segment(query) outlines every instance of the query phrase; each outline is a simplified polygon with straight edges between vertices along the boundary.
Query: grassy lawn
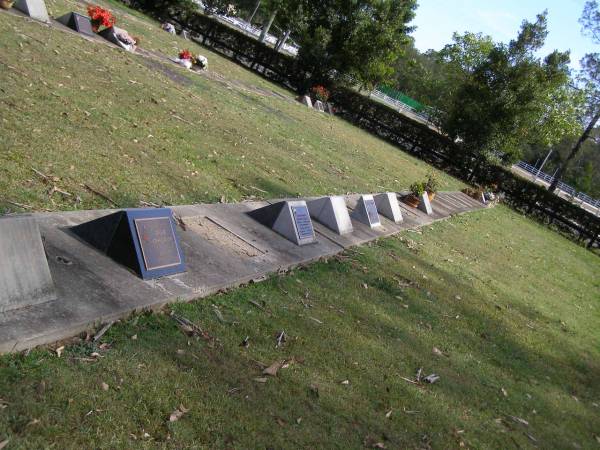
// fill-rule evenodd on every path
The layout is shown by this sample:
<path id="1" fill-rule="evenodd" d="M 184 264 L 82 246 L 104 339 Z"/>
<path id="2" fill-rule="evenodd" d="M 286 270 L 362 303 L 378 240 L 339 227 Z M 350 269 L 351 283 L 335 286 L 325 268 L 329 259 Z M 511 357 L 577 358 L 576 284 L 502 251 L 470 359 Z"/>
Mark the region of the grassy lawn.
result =
<path id="1" fill-rule="evenodd" d="M 597 448 L 600 429 L 600 351 L 598 347 L 600 308 L 600 259 L 502 206 L 439 223 L 418 233 L 408 232 L 271 280 L 194 303 L 175 305 L 172 310 L 201 326 L 214 340 L 187 337 L 167 314 L 137 316 L 112 327 L 101 341 L 105 348 L 84 342 L 67 347 L 60 358 L 44 349 L 0 359 L 0 396 L 5 407 L 0 413 L 0 439 L 10 439 L 10 448 L 126 448 L 370 448 L 379 443 L 391 448 Z M 441 376 L 438 383 L 418 385 L 410 383 L 418 369 Z M 286 360 L 290 365 L 263 381 L 262 366 Z M 169 417 L 181 404 L 188 412 L 172 423 Z M 276 335 L 284 329 L 286 341 L 276 348 Z M 249 348 L 239 345 L 248 336 Z"/>
<path id="2" fill-rule="evenodd" d="M 90 192 L 83 184 L 103 193 L 122 206 L 137 206 L 141 200 L 167 204 L 180 204 L 221 200 L 234 201 L 254 196 L 268 198 L 284 196 L 390 190 L 399 190 L 424 177 L 430 168 L 419 160 L 337 118 L 311 111 L 294 100 L 293 95 L 232 63 L 189 42 L 159 30 L 159 24 L 136 13 L 117 12 L 121 25 L 141 37 L 143 47 L 175 56 L 178 48 L 186 47 L 209 56 L 210 72 L 205 76 L 189 73 L 177 66 L 134 55 L 6 14 L 1 15 L 0 34 L 11 37 L 0 41 L 0 110 L 2 114 L 0 169 L 0 208 L 16 210 L 8 201 L 46 209 L 85 209 L 110 206 L 105 199 Z M 83 4 L 53 0 L 47 3 L 54 17 L 71 10 L 84 10 Z M 464 184 L 441 173 L 442 189 L 458 189 Z M 72 195 L 48 193 L 53 186 Z M 55 181 L 36 175 L 32 167 Z"/>
<path id="3" fill-rule="evenodd" d="M 60 357 L 50 348 L 0 358 L 0 448 L 8 439 L 8 448 L 478 448 L 598 448 L 600 444 L 600 258 L 502 206 L 445 221 L 416 232 L 408 232 L 266 281 L 193 303 L 172 305 L 172 311 L 200 325 L 207 337 L 186 336 L 168 314 L 142 314 L 115 324 L 97 344 L 82 340 L 67 345 Z M 252 198 L 403 189 L 430 171 L 431 167 L 339 119 L 313 112 L 295 102 L 291 93 L 194 44 L 160 31 L 156 22 L 118 6 L 119 24 L 141 38 L 145 49 L 172 55 L 186 47 L 209 56 L 210 73 L 199 75 L 4 14 L 0 15 L 0 59 L 0 211 L 16 211 L 15 203 L 52 210 L 104 208 L 112 204 L 83 186 L 89 185 L 122 206 L 138 206 L 140 201 L 173 204 Z M 47 0 L 52 16 L 86 8 L 78 2 Z M 434 373 L 441 377 L 435 384 L 413 383 L 419 367 L 424 376 Z M 464 184 L 441 173 L 442 190 L 459 189 Z M 262 375 L 265 366 L 286 361 L 275 377 Z M 185 412 L 176 422 L 168 419 L 180 406 Z M 278 348 L 276 336 L 285 330 L 286 340 Z M 248 336 L 249 347 L 239 345 Z"/>

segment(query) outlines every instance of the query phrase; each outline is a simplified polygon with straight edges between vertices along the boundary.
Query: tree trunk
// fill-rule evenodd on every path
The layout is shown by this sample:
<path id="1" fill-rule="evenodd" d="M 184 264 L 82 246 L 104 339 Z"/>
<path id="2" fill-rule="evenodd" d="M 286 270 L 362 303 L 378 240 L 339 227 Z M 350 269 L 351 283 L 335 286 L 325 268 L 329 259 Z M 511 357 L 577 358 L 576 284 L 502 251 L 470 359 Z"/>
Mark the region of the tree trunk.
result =
<path id="1" fill-rule="evenodd" d="M 280 39 L 275 47 L 275 50 L 279 51 L 285 44 L 289 37 L 291 33 L 291 30 L 287 30 L 283 36 Z"/>
<path id="2" fill-rule="evenodd" d="M 261 0 L 257 0 L 255 7 L 251 15 L 248 19 L 247 21 L 251 24 L 256 14 L 257 13 L 261 3 Z"/>
<path id="3" fill-rule="evenodd" d="M 554 176 L 554 178 L 548 190 L 554 192 L 557 188 L 559 182 L 564 174 L 568 165 L 571 161 L 577 154 L 580 150 L 582 146 L 589 137 L 592 131 L 600 118 L 600 111 L 598 111 L 593 117 L 591 121 L 571 151 L 567 158 L 557 171 Z"/>
<path id="4" fill-rule="evenodd" d="M 277 14 L 277 10 L 274 10 L 271 14 L 267 21 L 263 24 L 263 29 L 259 38 L 259 42 L 264 42 L 267 35 L 274 21 Z"/>

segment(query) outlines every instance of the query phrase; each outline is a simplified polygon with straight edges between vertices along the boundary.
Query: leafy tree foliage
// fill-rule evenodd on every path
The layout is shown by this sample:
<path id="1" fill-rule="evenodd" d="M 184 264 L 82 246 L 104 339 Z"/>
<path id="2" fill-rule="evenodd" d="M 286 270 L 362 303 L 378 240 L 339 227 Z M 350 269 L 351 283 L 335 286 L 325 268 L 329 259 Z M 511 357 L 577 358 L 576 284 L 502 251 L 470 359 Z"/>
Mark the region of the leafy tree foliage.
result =
<path id="1" fill-rule="evenodd" d="M 299 55 L 301 63 L 312 75 L 310 83 L 342 82 L 347 81 L 356 82 L 365 87 L 371 87 L 391 78 L 394 73 L 393 66 L 403 45 L 407 42 L 407 33 L 412 30 L 407 24 L 412 20 L 416 6 L 416 0 L 302 0 L 303 23 L 297 40 L 301 48 Z"/>
<path id="2" fill-rule="evenodd" d="M 600 119 L 600 54 L 596 53 L 591 53 L 585 55 L 581 62 L 582 70 L 579 79 L 582 84 L 586 99 L 586 108 L 582 120 L 586 125 L 583 132 L 575 143 L 571 150 L 557 171 L 553 182 L 548 189 L 555 190 L 559 182 L 563 177 L 569 165 L 575 158 L 581 150 L 586 142 L 592 135 L 594 129 Z M 592 38 L 593 43 L 600 44 L 600 8 L 596 0 L 588 0 L 585 5 L 584 9 L 580 22 L 583 27 L 582 32 Z"/>

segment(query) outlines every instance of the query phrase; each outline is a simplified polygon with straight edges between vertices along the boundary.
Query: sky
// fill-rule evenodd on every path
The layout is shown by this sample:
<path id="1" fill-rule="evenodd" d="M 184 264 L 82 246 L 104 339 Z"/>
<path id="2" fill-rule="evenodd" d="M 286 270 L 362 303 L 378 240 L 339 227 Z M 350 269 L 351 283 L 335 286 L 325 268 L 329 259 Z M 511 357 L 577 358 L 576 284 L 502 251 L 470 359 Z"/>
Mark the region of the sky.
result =
<path id="1" fill-rule="evenodd" d="M 419 7 L 416 12 L 416 19 L 410 24 L 418 28 L 412 33 L 417 48 L 423 52 L 429 49 L 439 50 L 446 44 L 451 42 L 453 32 L 480 32 L 490 35 L 497 41 L 508 42 L 516 36 L 524 19 L 534 22 L 536 14 L 548 9 L 548 36 L 542 54 L 546 55 L 555 49 L 562 50 L 571 50 L 571 66 L 576 69 L 579 67 L 579 61 L 585 53 L 600 51 L 600 46 L 593 44 L 590 39 L 581 35 L 581 27 L 578 21 L 582 13 L 585 0 L 418 0 Z"/>

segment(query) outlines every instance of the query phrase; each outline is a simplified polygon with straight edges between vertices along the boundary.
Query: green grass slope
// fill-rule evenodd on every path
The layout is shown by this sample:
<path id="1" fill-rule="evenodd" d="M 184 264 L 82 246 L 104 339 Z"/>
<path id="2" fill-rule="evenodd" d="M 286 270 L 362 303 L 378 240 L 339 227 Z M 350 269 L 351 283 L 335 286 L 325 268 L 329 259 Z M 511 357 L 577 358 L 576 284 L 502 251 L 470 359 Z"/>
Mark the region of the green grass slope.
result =
<path id="1" fill-rule="evenodd" d="M 113 8 L 121 26 L 140 36 L 142 48 L 175 57 L 182 47 L 209 56 L 210 71 L 205 76 L 189 73 L 175 65 L 131 54 L 4 13 L 0 22 L 0 66 L 2 129 L 0 136 L 0 189 L 5 200 L 41 209 L 86 209 L 109 206 L 105 199 L 90 192 L 84 184 L 108 196 L 121 206 L 137 206 L 140 200 L 169 204 L 217 201 L 224 197 L 230 202 L 253 196 L 270 197 L 404 189 L 431 170 L 427 165 L 339 119 L 307 109 L 293 99 L 293 95 L 234 64 L 190 42 L 161 31 L 158 23 L 136 14 Z M 84 10 L 83 4 L 55 0 L 47 3 L 54 17 L 71 10 Z M 442 189 L 458 189 L 463 184 L 452 178 L 441 174 Z M 52 178 L 50 182 L 34 172 L 33 168 Z M 49 192 L 53 186 L 72 195 Z"/>
<path id="2" fill-rule="evenodd" d="M 186 336 L 167 315 L 141 315 L 114 326 L 102 339 L 104 350 L 86 341 L 66 348 L 60 359 L 49 349 L 0 358 L 0 441 L 10 439 L 9 448 L 291 448 L 371 448 L 380 442 L 387 448 L 597 448 L 600 425 L 600 351 L 597 344 L 600 337 L 600 259 L 504 207 L 460 217 L 345 253 L 336 259 L 196 303 L 172 306 L 177 313 L 192 320 L 219 342 Z M 441 379 L 433 385 L 409 383 L 420 367 L 425 375 L 437 373 Z M 262 366 L 286 360 L 290 365 L 263 381 Z M 175 422 L 168 418 L 181 405 L 189 411 Z M 276 335 L 284 329 L 287 339 L 277 348 Z M 249 348 L 239 345 L 248 336 Z"/>
<path id="3" fill-rule="evenodd" d="M 0 447 L 8 448 L 512 448 L 598 448 L 600 431 L 600 387 L 599 382 L 600 260 L 591 253 L 506 208 L 500 207 L 450 219 L 417 232 L 407 232 L 294 272 L 195 303 L 173 305 L 173 310 L 200 325 L 212 339 L 186 336 L 166 314 L 138 315 L 112 327 L 97 345 L 85 340 L 67 346 L 60 357 L 48 348 L 0 358 Z M 123 206 L 137 206 L 141 200 L 169 204 L 302 194 L 306 195 L 401 189 L 431 170 L 427 165 L 338 119 L 311 111 L 294 102 L 292 94 L 208 51 L 160 31 L 156 23 L 135 12 L 118 7 L 121 26 L 140 36 L 145 49 L 173 55 L 184 46 L 209 56 L 211 71 L 203 77 L 6 14 L 0 14 L 0 157 L 0 208 L 13 211 L 15 202 L 36 209 L 80 209 L 111 206 L 107 200 L 84 187 L 85 183 Z M 47 1 L 53 15 L 84 8 L 82 4 L 60 0 Z M 441 376 L 434 385 L 411 383 L 418 369 Z M 275 378 L 262 375 L 263 365 L 287 362 Z M 459 189 L 463 184 L 442 174 L 442 189 Z M 175 422 L 168 418 L 181 405 L 187 412 Z M 275 337 L 283 330 L 288 339 L 278 348 Z M 249 348 L 239 345 L 248 336 Z"/>

